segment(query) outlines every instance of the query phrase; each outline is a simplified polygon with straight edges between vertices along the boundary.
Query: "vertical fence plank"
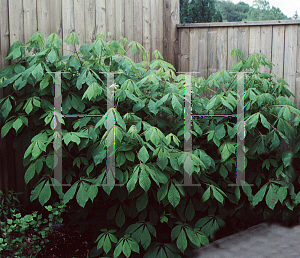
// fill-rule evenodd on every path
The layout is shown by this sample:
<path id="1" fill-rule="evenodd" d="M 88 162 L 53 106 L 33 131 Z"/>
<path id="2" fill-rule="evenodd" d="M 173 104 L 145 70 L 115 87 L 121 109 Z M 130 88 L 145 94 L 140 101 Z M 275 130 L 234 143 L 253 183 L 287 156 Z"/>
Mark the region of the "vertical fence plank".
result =
<path id="1" fill-rule="evenodd" d="M 107 32 L 106 29 L 106 0 L 98 0 L 94 3 L 96 4 L 95 10 L 96 8 L 96 35 L 100 33 L 101 32 L 105 34 L 105 37 Z"/>
<path id="2" fill-rule="evenodd" d="M 74 0 L 65 0 L 63 1 L 62 2 L 62 14 L 63 26 L 62 41 L 64 41 L 69 34 L 75 31 L 75 27 L 74 8 Z M 70 44 L 68 44 L 65 42 L 63 42 L 63 55 L 68 55 L 73 54 L 75 50 L 75 46 Z"/>
<path id="3" fill-rule="evenodd" d="M 261 27 L 259 26 L 252 26 L 254 27 L 250 27 L 249 46 L 249 54 L 253 54 L 254 52 L 260 54 L 261 52 Z"/>
<path id="4" fill-rule="evenodd" d="M 201 28 L 203 29 L 199 30 L 199 43 L 198 47 L 199 57 L 198 55 L 199 61 L 198 60 L 199 66 L 199 72 L 200 72 L 199 76 L 204 78 L 207 79 L 208 59 L 208 46 L 207 42 L 208 34 L 208 29 L 206 28 Z"/>
<path id="5" fill-rule="evenodd" d="M 24 43 L 26 44 L 28 41 L 33 35 L 35 33 L 38 31 L 37 22 L 37 4 L 36 0 L 23 0 L 24 16 Z M 25 56 L 33 55 L 32 54 L 33 54 L 31 50 L 31 54 L 25 49 Z"/>
<path id="6" fill-rule="evenodd" d="M 300 109 L 300 25 L 298 25 L 297 31 L 297 47 L 296 70 L 296 83 L 295 96 L 297 108 Z"/>
<path id="7" fill-rule="evenodd" d="M 143 21 L 143 2 L 140 0 L 134 0 L 134 19 L 133 30 L 134 28 L 133 40 L 138 42 L 138 43 L 142 44 L 143 40 L 143 25 L 142 27 Z M 142 53 L 138 47 L 138 50 L 136 54 L 134 54 L 134 61 L 137 63 L 142 61 L 142 59 L 140 56 Z"/>
<path id="8" fill-rule="evenodd" d="M 208 75 L 209 76 L 212 74 L 217 72 L 218 70 L 218 65 L 217 46 L 217 39 L 216 41 L 218 34 L 218 28 L 209 28 L 208 31 Z M 217 88 L 213 86 L 208 90 L 210 91 L 205 93 L 206 97 L 210 97 L 215 94 L 214 93 L 216 89 Z"/>
<path id="9" fill-rule="evenodd" d="M 74 20 L 75 33 L 77 34 L 79 42 L 80 45 L 85 44 L 86 44 L 86 29 L 87 27 L 85 23 L 86 22 L 85 15 L 85 0 L 74 0 L 74 17 L 76 17 Z M 79 47 L 75 45 L 76 50 L 78 50 Z"/>
<path id="10" fill-rule="evenodd" d="M 244 56 L 245 59 L 249 54 L 249 27 L 238 27 L 237 35 L 238 49 L 240 49 Z"/>
<path id="11" fill-rule="evenodd" d="M 9 21 L 10 41 L 10 45 L 17 41 L 21 41 L 23 44 L 24 40 L 24 28 L 23 9 L 23 1 L 21 0 L 9 0 Z M 13 17 L 18 17 L 18 19 L 17 19 Z"/>
<path id="12" fill-rule="evenodd" d="M 0 69 L 10 64 L 10 62 L 5 59 L 8 53 L 10 47 L 9 22 L 9 17 L 8 0 L 0 0 L 1 7 L 0 10 Z M 8 192 L 8 179 L 9 169 L 7 159 L 7 148 L 9 145 L 6 138 L 2 139 L 0 138 L 0 162 L 1 166 L 0 181 L 0 188 L 6 195 Z M 0 98 L 5 97 L 3 89 L 0 89 Z"/>
<path id="13" fill-rule="evenodd" d="M 134 25 L 133 26 L 134 22 L 134 0 L 127 0 L 125 6 L 125 23 L 124 27 L 125 31 L 125 37 L 128 41 L 128 44 L 132 41 L 133 41 L 133 37 L 134 29 L 133 31 Z M 131 50 L 131 46 L 126 45 L 125 49 L 127 52 L 126 51 L 126 56 L 133 60 L 134 60 L 134 56 Z"/>
<path id="14" fill-rule="evenodd" d="M 296 68 L 297 38 L 298 27 L 291 25 L 286 25 L 285 36 L 285 48 L 284 69 L 284 78 L 287 82 L 289 85 L 289 89 L 294 95 L 295 91 L 295 82 L 296 78 L 295 77 L 296 72 Z M 290 96 L 290 100 L 294 101 L 294 97 Z"/>
<path id="15" fill-rule="evenodd" d="M 228 70 L 238 61 L 238 57 L 232 58 L 231 53 L 233 49 L 238 47 L 237 38 L 237 30 L 239 30 L 235 27 L 231 27 L 229 28 L 228 29 L 228 59 L 227 64 Z"/>
<path id="16" fill-rule="evenodd" d="M 116 39 L 119 43 L 120 38 L 125 36 L 125 1 L 123 0 L 117 0 L 116 5 Z"/>
<path id="17" fill-rule="evenodd" d="M 180 56 L 179 63 L 179 72 L 188 72 L 189 70 L 189 59 L 190 55 L 189 50 L 189 28 L 182 28 L 179 33 L 180 52 L 179 55 Z"/>
<path id="18" fill-rule="evenodd" d="M 10 40 L 9 21 L 9 12 L 8 1 L 6 0 L 0 0 L 1 7 L 0 10 L 0 30 L 1 34 L 0 35 L 0 45 L 1 43 L 0 52 L 0 69 L 8 65 L 9 65 L 9 61 L 5 60 L 8 54 L 10 46 Z M 0 94 L 3 93 L 1 88 L 0 90 Z"/>
<path id="19" fill-rule="evenodd" d="M 62 1 L 58 0 L 51 0 L 50 11 L 50 28 L 51 34 L 53 33 L 57 34 L 62 40 Z"/>
<path id="20" fill-rule="evenodd" d="M 228 45 L 228 31 L 227 27 L 223 27 L 218 29 L 217 44 L 217 50 L 218 66 L 218 70 L 228 69 L 227 68 L 227 63 Z"/>
<path id="21" fill-rule="evenodd" d="M 176 25 L 180 23 L 179 7 L 179 0 L 165 0 L 164 3 L 164 53 L 166 57 L 165 60 L 173 65 L 176 69 L 177 71 L 178 67 L 178 62 L 176 57 L 178 56 L 178 34 L 177 30 Z"/>
<path id="22" fill-rule="evenodd" d="M 199 63 L 199 30 L 196 28 L 191 28 L 190 31 L 190 40 L 189 45 L 190 53 L 192 53 L 192 55 L 189 60 L 189 71 L 192 72 L 198 72 Z M 200 76 L 197 74 L 193 74 L 191 75 L 195 77 Z"/>
<path id="23" fill-rule="evenodd" d="M 155 33 L 157 34 L 153 34 L 154 28 L 151 28 L 152 30 L 152 37 L 154 37 L 153 35 L 157 35 L 155 36 L 155 40 L 152 40 L 152 42 L 155 42 L 155 47 L 152 47 L 152 51 L 153 53 L 156 49 L 157 50 L 160 52 L 164 59 L 165 59 L 164 46 L 164 30 L 163 32 L 164 26 L 163 27 L 164 21 L 164 12 L 163 14 L 164 6 L 164 2 L 161 0 L 153 0 L 151 1 L 156 3 L 155 4 L 154 8 L 151 7 L 151 17 L 155 17 L 156 21 L 156 28 Z"/>
<path id="24" fill-rule="evenodd" d="M 271 62 L 272 54 L 272 27 L 274 26 L 261 26 L 261 51 Z M 263 67 L 264 66 L 260 67 L 260 72 L 270 73 L 272 71 L 267 66 Z"/>
<path id="25" fill-rule="evenodd" d="M 46 38 L 51 34 L 50 31 L 51 31 L 50 22 L 50 1 L 37 0 L 37 13 L 38 29 L 44 36 Z"/>
<path id="26" fill-rule="evenodd" d="M 109 39 L 110 41 L 113 39 L 116 39 L 116 11 L 115 13 L 116 1 L 114 0 L 106 0 L 106 20 L 107 32 L 110 32 L 112 35 L 112 39 Z"/>
<path id="27" fill-rule="evenodd" d="M 96 16 L 95 9 L 95 0 L 87 0 L 83 3 L 85 3 L 84 9 L 85 17 L 85 44 L 91 45 L 94 42 L 95 38 L 96 25 L 95 24 L 95 14 Z M 83 42 L 81 43 L 79 40 L 80 45 L 83 44 Z"/>
<path id="28" fill-rule="evenodd" d="M 143 45 L 144 47 L 149 53 L 151 55 L 151 41 L 150 42 L 151 34 L 151 11 L 150 6 L 151 8 L 150 1 L 148 0 L 143 0 L 143 40 Z M 148 58 L 144 60 L 150 62 L 151 58 L 151 56 L 150 55 L 150 59 Z"/>
<path id="29" fill-rule="evenodd" d="M 277 76 L 281 78 L 283 78 L 283 73 L 284 47 L 284 38 L 285 26 L 283 25 L 281 26 L 273 26 L 273 30 L 272 49 L 272 63 L 275 65 L 272 72 Z"/>

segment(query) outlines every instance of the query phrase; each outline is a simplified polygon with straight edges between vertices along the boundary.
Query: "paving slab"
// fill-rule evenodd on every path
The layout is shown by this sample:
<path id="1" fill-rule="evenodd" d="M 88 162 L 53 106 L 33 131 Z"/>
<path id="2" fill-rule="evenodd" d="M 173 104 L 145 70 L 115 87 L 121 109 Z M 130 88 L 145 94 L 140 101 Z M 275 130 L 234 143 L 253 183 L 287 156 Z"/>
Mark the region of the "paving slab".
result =
<path id="1" fill-rule="evenodd" d="M 300 258 L 300 225 L 292 227 L 287 227 L 277 224 L 261 223 L 246 230 L 223 238 L 201 247 L 192 254 L 191 258 Z"/>

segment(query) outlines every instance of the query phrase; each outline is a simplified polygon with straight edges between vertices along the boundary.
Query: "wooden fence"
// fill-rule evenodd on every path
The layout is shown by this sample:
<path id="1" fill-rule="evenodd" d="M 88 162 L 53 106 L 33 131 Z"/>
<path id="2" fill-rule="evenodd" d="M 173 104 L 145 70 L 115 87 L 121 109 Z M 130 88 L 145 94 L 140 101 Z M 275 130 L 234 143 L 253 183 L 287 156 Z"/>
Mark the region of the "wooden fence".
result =
<path id="1" fill-rule="evenodd" d="M 239 48 L 246 57 L 254 52 L 265 54 L 269 60 L 273 62 L 276 66 L 271 71 L 288 82 L 290 91 L 295 95 L 295 100 L 291 95 L 291 100 L 300 108 L 300 20 L 290 20 L 286 21 L 267 21 L 245 22 L 212 23 L 180 24 L 177 25 L 179 38 L 178 63 L 178 67 L 179 71 L 201 72 L 193 76 L 200 77 L 208 78 L 209 75 L 223 69 L 229 70 L 234 63 L 238 61 L 237 57 L 233 59 L 230 54 L 233 48 Z M 270 72 L 270 68 L 262 67 L 260 72 Z"/>
<path id="2" fill-rule="evenodd" d="M 237 61 L 230 57 L 231 50 L 236 47 L 240 48 L 245 56 L 255 51 L 264 53 L 276 66 L 273 71 L 279 76 L 284 78 L 290 85 L 290 89 L 296 96 L 299 109 L 300 79 L 300 22 L 296 21 L 232 23 L 188 24 L 180 25 L 179 0 L 53 0 L 49 1 L 31 0 L 0 0 L 0 69 L 12 62 L 4 60 L 8 53 L 9 48 L 17 39 L 25 44 L 37 30 L 44 34 L 45 38 L 52 33 L 57 33 L 62 40 L 73 31 L 78 35 L 80 44 L 90 44 L 95 40 L 95 36 L 101 32 L 111 32 L 113 39 L 117 40 L 122 36 L 127 38 L 129 42 L 134 40 L 142 44 L 151 55 L 156 48 L 161 52 L 165 60 L 171 63 L 179 72 L 193 71 L 202 72 L 198 75 L 206 78 L 211 74 L 221 69 L 229 69 Z M 24 178 L 23 155 L 25 151 L 24 145 L 17 149 L 13 149 L 13 131 L 0 142 L 0 189 L 6 193 L 11 190 L 25 193 L 19 198 L 26 209 L 31 210 L 36 206 L 29 201 L 30 194 L 33 184 L 25 185 Z M 75 51 L 74 46 L 63 44 L 62 54 L 66 55 Z M 140 52 L 133 56 L 130 51 L 127 55 L 137 62 L 141 62 Z M 4 96 L 0 88 L 0 99 Z"/>
<path id="3" fill-rule="evenodd" d="M 119 40 L 121 36 L 127 38 L 129 42 L 133 40 L 141 43 L 150 54 L 150 60 L 154 59 L 153 52 L 158 49 L 166 60 L 176 66 L 177 58 L 176 48 L 178 39 L 176 26 L 179 22 L 179 0 L 50 0 L 0 0 L 0 69 L 10 64 L 12 62 L 4 60 L 11 45 L 18 40 L 25 44 L 35 32 L 40 31 L 46 39 L 50 34 L 55 33 L 63 40 L 72 32 L 76 32 L 80 44 L 91 44 L 95 39 L 97 34 L 101 32 L 105 33 L 110 32 L 114 40 Z M 20 197 L 26 209 L 32 209 L 29 199 L 32 182 L 26 187 L 23 176 L 26 171 L 23 166 L 23 158 L 25 147 L 13 149 L 13 133 L 0 140 L 0 189 L 6 193 L 10 189 L 26 193 Z M 67 55 L 74 52 L 74 46 L 63 43 L 62 55 Z M 142 61 L 140 49 L 134 56 L 129 49 L 127 55 L 136 62 Z M 3 92 L 0 88 L 0 98 L 4 97 Z"/>

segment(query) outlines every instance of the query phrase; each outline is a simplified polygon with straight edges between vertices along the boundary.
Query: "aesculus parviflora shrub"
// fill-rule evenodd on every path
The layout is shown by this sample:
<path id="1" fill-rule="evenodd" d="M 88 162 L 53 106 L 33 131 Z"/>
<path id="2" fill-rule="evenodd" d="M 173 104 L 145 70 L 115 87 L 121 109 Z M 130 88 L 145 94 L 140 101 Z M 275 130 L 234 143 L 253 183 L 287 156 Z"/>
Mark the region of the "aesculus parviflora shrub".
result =
<path id="1" fill-rule="evenodd" d="M 95 236 L 95 246 L 90 257 L 179 257 L 190 254 L 192 249 L 206 244 L 213 239 L 215 232 L 227 223 L 244 224 L 247 212 L 247 224 L 277 214 L 282 220 L 294 218 L 299 212 L 298 204 L 300 200 L 299 153 L 300 144 L 299 133 L 300 112 L 288 98 L 291 94 L 285 81 L 271 74 L 257 72 L 259 65 L 273 66 L 262 54 L 252 54 L 244 60 L 238 48 L 232 51 L 232 56 L 239 55 L 240 59 L 232 68 L 232 72 L 220 71 L 206 79 L 192 77 L 192 104 L 193 114 L 237 114 L 237 73 L 243 71 L 254 72 L 245 74 L 245 119 L 246 183 L 255 183 L 253 187 L 228 187 L 236 182 L 236 118 L 220 117 L 210 117 L 192 118 L 193 143 L 192 160 L 193 182 L 202 186 L 183 187 L 184 161 L 184 123 L 185 75 L 176 76 L 174 66 L 164 61 L 159 51 L 154 51 L 155 59 L 150 62 L 135 63 L 125 55 L 125 47 L 131 46 L 133 54 L 140 48 L 144 59 L 149 55 L 142 46 L 134 41 L 129 44 L 125 38 L 105 42 L 103 34 L 99 34 L 91 46 L 81 45 L 76 53 L 62 57 L 60 50 L 61 41 L 56 34 L 49 35 L 45 45 L 43 35 L 38 32 L 24 45 L 20 42 L 14 42 L 6 59 L 14 58 L 16 62 L 0 70 L 0 86 L 5 89 L 12 89 L 12 93 L 1 100 L 1 114 L 3 122 L 0 136 L 5 137 L 10 129 L 15 130 L 17 143 L 23 139 L 27 147 L 24 157 L 24 166 L 28 167 L 24 177 L 26 183 L 36 179 L 35 186 L 31 193 L 31 201 L 38 199 L 43 206 L 56 194 L 76 211 L 70 215 L 71 221 L 82 231 L 88 231 Z M 103 114 L 104 117 L 62 118 L 63 161 L 63 183 L 70 183 L 71 187 L 48 186 L 56 181 L 53 174 L 54 160 L 54 79 L 56 70 L 70 73 L 62 73 L 62 114 Z M 113 112 L 115 119 L 115 150 L 116 162 L 115 173 L 116 183 L 123 186 L 98 186 L 106 183 L 106 126 L 107 112 Z M 107 72 L 115 72 L 115 108 L 107 111 Z M 279 152 L 281 139 L 294 141 L 294 152 Z M 199 97 L 213 85 L 219 89 L 211 99 Z M 64 40 L 69 44 L 79 44 L 76 33 L 72 33 Z M 29 51 L 34 49 L 34 56 L 23 56 L 26 44 Z"/>

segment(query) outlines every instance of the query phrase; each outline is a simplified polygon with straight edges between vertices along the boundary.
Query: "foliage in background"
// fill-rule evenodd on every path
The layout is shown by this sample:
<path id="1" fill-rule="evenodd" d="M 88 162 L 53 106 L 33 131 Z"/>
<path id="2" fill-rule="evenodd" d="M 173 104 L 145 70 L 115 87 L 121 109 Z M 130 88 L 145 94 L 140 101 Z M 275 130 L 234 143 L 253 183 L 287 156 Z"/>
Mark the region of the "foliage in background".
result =
<path id="1" fill-rule="evenodd" d="M 219 11 L 215 9 L 215 5 L 216 1 L 214 0 L 180 0 L 180 23 L 194 23 L 215 22 L 222 22 L 222 17 Z"/>
<path id="2" fill-rule="evenodd" d="M 9 208 L 5 208 L 1 210 L 0 231 L 0 257 L 27 257 L 28 253 L 25 249 L 30 245 L 31 250 L 29 251 L 29 255 L 35 255 L 43 248 L 45 247 L 45 242 L 50 242 L 47 238 L 47 233 L 53 230 L 52 225 L 58 222 L 60 223 L 63 221 L 61 214 L 65 211 L 63 203 L 54 203 L 52 208 L 52 205 L 45 206 L 49 213 L 47 219 L 42 220 L 42 214 L 37 215 L 38 211 L 22 216 L 17 209 L 11 207 Z M 10 211 L 10 218 L 6 217 L 8 211 Z M 19 200 L 14 196 L 15 201 L 19 202 Z M 4 199 L 8 199 L 10 197 L 4 197 Z M 5 219 L 1 219 L 4 214 Z M 23 255 L 26 251 L 27 255 Z M 36 256 L 29 256 L 32 257 Z"/>
<path id="3" fill-rule="evenodd" d="M 91 257 L 103 256 L 110 257 L 166 257 L 179 258 L 182 254 L 189 255 L 192 249 L 206 244 L 213 239 L 216 231 L 228 224 L 245 226 L 272 218 L 288 222 L 298 219 L 300 198 L 300 125 L 300 112 L 289 98 L 291 94 L 285 81 L 274 74 L 261 73 L 257 70 L 261 64 L 272 68 L 273 64 L 262 54 L 253 54 L 244 59 L 239 49 L 232 50 L 232 57 L 239 56 L 239 60 L 231 69 L 232 73 L 223 70 L 211 75 L 208 79 L 192 77 L 192 91 L 195 95 L 192 100 L 193 114 L 237 114 L 237 73 L 245 71 L 251 71 L 245 74 L 245 144 L 246 182 L 255 186 L 228 187 L 236 182 L 236 127 L 244 125 L 244 121 L 237 124 L 236 118 L 218 117 L 202 117 L 192 119 L 193 147 L 190 157 L 190 167 L 187 172 L 193 175 L 193 180 L 202 186 L 183 187 L 184 162 L 187 158 L 184 152 L 184 135 L 185 75 L 176 76 L 174 67 L 163 60 L 159 51 L 154 52 L 155 60 L 136 63 L 125 55 L 125 47 L 130 47 L 134 54 L 139 46 L 144 59 L 149 55 L 141 45 L 134 41 L 129 44 L 126 39 L 106 42 L 100 33 L 90 46 L 83 44 L 76 53 L 62 57 L 60 51 L 61 41 L 56 34 L 50 34 L 45 43 L 43 35 L 38 32 L 24 45 L 18 41 L 11 46 L 7 59 L 17 60 L 0 71 L 0 85 L 8 94 L 0 102 L 4 124 L 1 129 L 1 137 L 5 137 L 10 130 L 14 130 L 17 143 L 27 138 L 24 164 L 27 168 L 24 177 L 26 183 L 34 179 L 35 186 L 31 193 L 31 201 L 38 199 L 42 206 L 48 203 L 51 196 L 56 195 L 75 210 L 69 217 L 81 231 L 89 230 L 95 238 L 95 245 Z M 103 114 L 104 117 L 64 118 L 62 127 L 63 159 L 63 183 L 71 183 L 71 187 L 63 191 L 62 186 L 51 186 L 46 183 L 60 183 L 52 176 L 57 160 L 54 156 L 53 141 L 58 135 L 54 133 L 54 100 L 55 71 L 70 72 L 62 74 L 62 114 Z M 98 186 L 106 183 L 107 126 L 106 122 L 109 111 L 115 116 L 115 127 L 116 183 L 122 186 Z M 107 110 L 107 72 L 119 72 L 115 76 L 115 108 Z M 281 140 L 294 142 L 293 152 L 280 152 Z M 213 87 L 219 88 L 210 99 L 198 96 Z M 72 33 L 64 40 L 69 44 L 79 44 L 76 33 Z M 28 43 L 27 50 L 34 50 L 34 56 L 24 56 L 25 48 Z"/>
<path id="4" fill-rule="evenodd" d="M 231 1 L 225 0 L 180 0 L 180 23 L 191 23 L 214 22 L 226 22 L 249 21 L 272 20 L 282 20 L 291 19 L 284 15 L 280 9 L 281 8 L 272 7 L 271 9 L 269 2 L 265 0 L 255 0 L 252 7 L 248 4 L 243 2 L 242 1 L 236 4 Z M 297 19 L 298 17 L 296 12 L 292 19 Z"/>

